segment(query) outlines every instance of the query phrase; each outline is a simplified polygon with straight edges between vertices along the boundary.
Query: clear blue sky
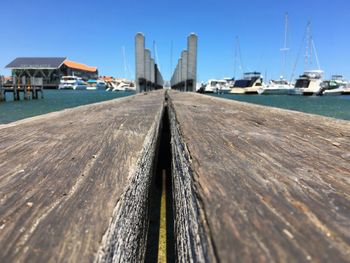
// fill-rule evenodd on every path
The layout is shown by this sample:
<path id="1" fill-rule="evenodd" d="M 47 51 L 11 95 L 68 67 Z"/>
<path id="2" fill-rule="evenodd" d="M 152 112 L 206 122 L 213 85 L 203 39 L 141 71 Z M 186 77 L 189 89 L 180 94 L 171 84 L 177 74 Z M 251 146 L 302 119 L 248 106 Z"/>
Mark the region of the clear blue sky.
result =
<path id="1" fill-rule="evenodd" d="M 66 56 L 72 60 L 98 67 L 101 75 L 125 76 L 122 55 L 122 47 L 125 47 L 127 60 L 133 77 L 134 71 L 134 36 L 136 32 L 143 32 L 146 37 L 146 45 L 152 50 L 152 42 L 156 41 L 160 66 L 164 77 L 170 79 L 170 48 L 173 41 L 173 68 L 181 52 L 186 46 L 186 36 L 193 31 L 199 36 L 198 79 L 204 81 L 210 78 L 233 77 L 235 36 L 239 36 L 245 70 L 259 70 L 269 78 L 277 78 L 281 70 L 281 55 L 279 49 L 283 46 L 284 20 L 285 11 L 289 13 L 289 46 L 291 50 L 288 55 L 287 68 L 290 76 L 301 43 L 307 22 L 311 20 L 314 40 L 322 69 L 328 78 L 331 74 L 339 73 L 350 79 L 350 0 L 321 1 L 317 0 L 252 0 L 248 1 L 238 0 L 203 0 L 199 1 L 183 0 L 122 0 L 68 0 L 53 1 L 43 0 L 0 0 L 0 30 L 1 34 L 0 49 L 0 74 L 9 75 L 9 71 L 3 68 L 17 56 Z M 301 57 L 295 74 L 299 74 L 304 70 L 303 57 Z M 238 70 L 237 77 L 242 74 Z"/>

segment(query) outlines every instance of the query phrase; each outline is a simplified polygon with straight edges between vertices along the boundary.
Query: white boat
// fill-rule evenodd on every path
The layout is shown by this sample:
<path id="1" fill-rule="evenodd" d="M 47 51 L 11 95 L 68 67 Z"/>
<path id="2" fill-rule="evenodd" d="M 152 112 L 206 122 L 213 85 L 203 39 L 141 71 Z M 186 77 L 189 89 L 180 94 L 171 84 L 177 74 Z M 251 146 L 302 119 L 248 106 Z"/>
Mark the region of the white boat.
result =
<path id="1" fill-rule="evenodd" d="M 87 85 L 81 78 L 74 76 L 63 76 L 60 81 L 59 88 L 57 89 L 63 90 L 61 89 L 79 90 L 85 90 L 87 89 Z"/>
<path id="2" fill-rule="evenodd" d="M 281 76 L 280 80 L 270 80 L 269 84 L 258 89 L 258 94 L 265 95 L 286 95 L 293 94 L 294 92 L 294 86 L 291 84 Z"/>
<path id="3" fill-rule="evenodd" d="M 136 88 L 132 81 L 113 81 L 115 82 L 111 82 L 112 87 L 113 87 L 112 91 L 136 91 Z"/>
<path id="4" fill-rule="evenodd" d="M 279 80 L 270 80 L 270 81 L 267 86 L 262 86 L 262 87 L 258 89 L 258 93 L 264 95 L 268 95 L 272 94 L 279 95 L 286 95 L 290 94 L 294 92 L 294 86 L 287 81 L 284 77 L 285 66 L 286 64 L 287 53 L 289 50 L 288 46 L 287 48 L 288 25 L 288 14 L 286 14 L 285 17 L 285 27 L 284 42 L 284 46 L 279 50 L 281 51 L 283 56 L 282 71 L 282 75 Z"/>
<path id="5" fill-rule="evenodd" d="M 322 86 L 323 81 L 322 79 L 323 75 L 323 71 L 321 70 L 308 70 L 310 71 L 305 71 L 303 75 L 302 75 L 296 80 L 294 92 L 293 91 L 292 95 L 304 95 L 308 96 L 313 95 L 318 95 L 322 91 L 323 85 Z"/>
<path id="6" fill-rule="evenodd" d="M 324 81 L 322 84 L 323 87 L 320 95 L 341 95 L 344 93 L 346 93 L 346 88 L 348 84 L 348 82 L 344 80 L 343 76 L 341 75 L 333 75 L 331 79 L 331 80 Z"/>
<path id="7" fill-rule="evenodd" d="M 88 85 L 86 89 L 89 90 L 105 90 L 107 86 L 107 84 L 102 80 L 89 80 L 87 81 Z"/>
<path id="8" fill-rule="evenodd" d="M 227 81 L 225 80 L 209 79 L 204 89 L 204 92 L 207 93 L 229 93 L 230 89 L 227 85 Z"/>
<path id="9" fill-rule="evenodd" d="M 263 79 L 260 72 L 249 72 L 248 73 L 244 73 L 243 79 L 237 80 L 235 81 L 233 86 L 230 91 L 231 94 L 258 94 L 258 89 L 259 89 L 263 88 L 264 84 L 263 83 Z"/>
<path id="10" fill-rule="evenodd" d="M 326 96 L 337 95 L 342 95 L 345 90 L 343 86 L 341 87 L 340 87 L 333 89 L 327 89 L 322 92 L 322 95 Z"/>

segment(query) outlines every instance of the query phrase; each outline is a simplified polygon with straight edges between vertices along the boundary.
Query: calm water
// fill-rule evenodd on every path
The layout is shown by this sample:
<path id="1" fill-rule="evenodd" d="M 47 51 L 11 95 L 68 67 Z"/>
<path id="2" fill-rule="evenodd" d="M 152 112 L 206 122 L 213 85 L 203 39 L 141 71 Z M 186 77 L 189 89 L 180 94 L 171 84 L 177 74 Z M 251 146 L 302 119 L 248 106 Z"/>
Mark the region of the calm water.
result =
<path id="1" fill-rule="evenodd" d="M 44 99 L 25 101 L 24 100 L 18 101 L 12 101 L 12 94 L 8 94 L 7 101 L 5 102 L 0 102 L 0 124 L 3 124 L 26 118 L 51 112 L 57 111 L 82 105 L 109 100 L 135 94 L 131 92 L 117 92 L 95 91 L 84 91 L 62 90 L 44 90 Z"/>
<path id="2" fill-rule="evenodd" d="M 350 96 L 314 96 L 310 97 L 304 96 L 273 95 L 239 95 L 223 94 L 221 95 L 211 95 L 218 97 L 235 100 L 257 104 L 262 105 L 275 107 L 298 111 L 326 116 L 341 119 L 350 120 Z"/>
<path id="3" fill-rule="evenodd" d="M 7 102 L 0 102 L 0 124 L 3 124 L 30 117 L 77 106 L 133 95 L 135 93 L 127 92 L 86 91 L 54 90 L 44 90 L 44 99 L 25 101 L 9 101 L 12 99 L 9 95 Z M 235 95 L 226 94 L 222 95 L 210 95 L 212 96 L 269 106 L 299 111 L 327 116 L 341 119 L 350 120 L 350 96 L 307 97 L 303 96 L 294 96 L 272 95 L 267 96 L 253 95 Z"/>

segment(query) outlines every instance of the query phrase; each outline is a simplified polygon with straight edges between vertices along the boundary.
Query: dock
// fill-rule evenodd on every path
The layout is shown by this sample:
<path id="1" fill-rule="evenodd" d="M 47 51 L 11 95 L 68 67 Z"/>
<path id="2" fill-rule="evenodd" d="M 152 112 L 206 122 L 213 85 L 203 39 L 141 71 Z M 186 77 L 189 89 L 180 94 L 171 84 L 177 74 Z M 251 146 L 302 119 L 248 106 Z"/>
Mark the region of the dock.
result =
<path id="1" fill-rule="evenodd" d="M 175 188 L 174 193 L 180 195 L 175 199 L 179 206 L 187 206 L 186 210 L 178 209 L 175 214 L 179 220 L 176 228 L 179 235 L 176 246 L 185 248 L 180 256 L 183 262 L 196 261 L 216 262 L 349 262 L 350 254 L 350 127 L 349 122 L 319 116 L 238 102 L 190 93 L 169 92 L 169 97 L 174 160 L 173 158 Z"/>
<path id="2" fill-rule="evenodd" d="M 168 261 L 191 262 L 349 262 L 350 251 L 350 122 L 314 115 L 238 102 L 187 92 L 156 90 L 128 97 L 48 114 L 0 126 L 0 262 L 150 262 L 162 252 L 173 254 L 167 257 Z M 166 235 L 166 250 L 155 249 L 158 237 Z M 166 216 L 166 222 L 155 223 L 158 209 Z"/>
<path id="3" fill-rule="evenodd" d="M 33 77 L 29 78 L 14 78 L 14 83 L 10 85 L 6 84 L 5 86 L 3 78 L 1 76 L 0 81 L 0 102 L 5 101 L 6 101 L 6 94 L 9 93 L 13 95 L 13 100 L 15 101 L 19 101 L 23 97 L 24 100 L 28 100 L 33 99 L 35 100 L 40 98 L 44 98 L 43 86 L 43 82 L 42 78 L 37 78 Z M 20 95 L 23 94 L 23 96 Z"/>

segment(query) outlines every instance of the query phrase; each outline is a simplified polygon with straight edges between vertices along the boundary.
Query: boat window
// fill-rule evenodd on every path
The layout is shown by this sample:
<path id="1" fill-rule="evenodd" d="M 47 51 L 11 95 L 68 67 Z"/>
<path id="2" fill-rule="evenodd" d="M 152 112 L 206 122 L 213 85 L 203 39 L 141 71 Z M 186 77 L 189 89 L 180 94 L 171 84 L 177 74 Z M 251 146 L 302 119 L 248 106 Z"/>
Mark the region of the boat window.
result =
<path id="1" fill-rule="evenodd" d="M 310 81 L 306 79 L 299 79 L 296 81 L 295 88 L 308 88 L 309 86 Z"/>
<path id="2" fill-rule="evenodd" d="M 239 80 L 235 81 L 234 87 L 241 88 L 245 88 L 250 86 L 251 81 L 249 80 Z"/>

